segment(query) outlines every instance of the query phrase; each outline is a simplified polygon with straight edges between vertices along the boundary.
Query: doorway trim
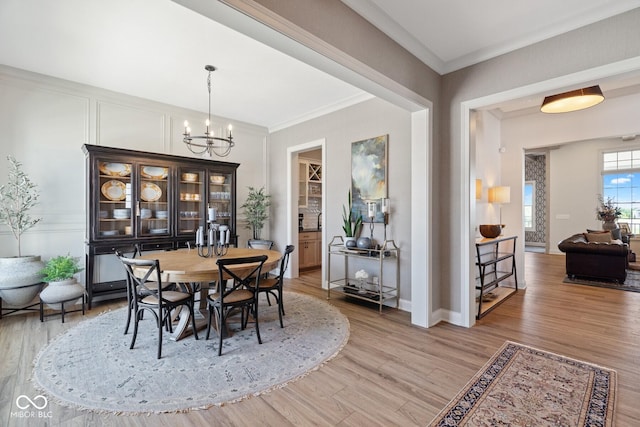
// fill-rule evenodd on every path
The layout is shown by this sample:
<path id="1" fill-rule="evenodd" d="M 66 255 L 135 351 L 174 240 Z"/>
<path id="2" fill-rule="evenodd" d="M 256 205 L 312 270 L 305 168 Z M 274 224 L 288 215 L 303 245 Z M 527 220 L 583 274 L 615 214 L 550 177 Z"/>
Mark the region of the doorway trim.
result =
<path id="1" fill-rule="evenodd" d="M 326 166 L 326 138 L 316 140 L 293 146 L 287 147 L 287 188 L 286 192 L 287 196 L 287 241 L 292 242 L 298 242 L 298 221 L 297 223 L 299 179 L 297 179 L 299 171 L 298 164 L 298 158 L 300 153 L 316 149 L 321 149 L 322 155 L 321 161 L 323 174 L 325 176 Z M 285 277 L 290 278 L 294 278 L 299 276 L 299 266 L 298 257 L 291 257 L 289 267 L 285 273 Z M 321 277 L 325 278 L 325 227 L 323 227 L 321 233 L 322 246 L 321 263 Z M 321 184 L 323 198 L 322 196 L 321 210 L 323 217 L 326 210 L 326 181 L 324 178 Z M 323 278 L 322 287 L 325 288 L 326 284 Z"/>
<path id="2" fill-rule="evenodd" d="M 475 183 L 475 155 L 471 155 L 475 150 L 472 134 L 472 122 L 471 117 L 474 111 L 485 107 L 520 98 L 539 95 L 546 92 L 551 93 L 561 91 L 570 86 L 632 72 L 640 71 L 640 56 L 620 61 L 536 82 L 504 91 L 460 102 L 460 132 L 461 148 L 459 154 L 457 167 L 463 176 L 462 183 L 461 215 L 460 220 L 461 233 L 460 240 L 461 247 L 468 249 L 462 251 L 458 265 L 462 273 L 460 282 L 461 290 L 461 326 L 469 327 L 475 325 L 475 232 L 472 232 L 476 226 L 475 209 L 475 197 L 471 199 L 471 188 Z M 526 283 L 524 279 L 525 265 L 524 254 L 524 230 L 521 224 L 516 234 L 519 238 L 516 249 L 516 266 L 518 273 L 518 282 L 523 284 L 522 288 L 526 288 Z M 519 209 L 518 213 L 506 211 L 508 215 L 522 219 L 522 200 L 516 200 L 511 203 L 512 209 Z M 522 179 L 516 183 L 522 185 Z"/>

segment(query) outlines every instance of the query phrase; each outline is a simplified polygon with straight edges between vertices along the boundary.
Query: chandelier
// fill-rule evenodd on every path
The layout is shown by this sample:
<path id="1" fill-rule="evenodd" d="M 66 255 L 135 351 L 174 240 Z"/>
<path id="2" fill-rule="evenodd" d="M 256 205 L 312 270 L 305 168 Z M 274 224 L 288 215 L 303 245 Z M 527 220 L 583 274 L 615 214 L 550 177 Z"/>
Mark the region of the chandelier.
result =
<path id="1" fill-rule="evenodd" d="M 228 133 L 227 137 L 219 136 L 214 136 L 213 129 L 210 130 L 211 122 L 211 73 L 217 69 L 211 65 L 206 65 L 204 69 L 208 71 L 207 85 L 209 100 L 209 107 L 208 118 L 205 123 L 206 129 L 203 135 L 191 135 L 191 130 L 188 121 L 184 121 L 184 137 L 183 141 L 192 153 L 211 158 L 213 153 L 220 157 L 225 157 L 230 153 L 231 149 L 235 144 L 232 137 L 232 128 L 231 123 L 228 127 Z"/>

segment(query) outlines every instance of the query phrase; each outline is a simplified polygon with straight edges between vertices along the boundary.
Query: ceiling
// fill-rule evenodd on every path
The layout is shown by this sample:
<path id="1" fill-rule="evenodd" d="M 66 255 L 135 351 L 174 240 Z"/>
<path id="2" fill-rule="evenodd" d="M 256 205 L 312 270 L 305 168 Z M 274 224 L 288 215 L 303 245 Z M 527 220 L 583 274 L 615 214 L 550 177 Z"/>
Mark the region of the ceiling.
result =
<path id="1" fill-rule="evenodd" d="M 16 0 L 0 0 L 0 63 L 6 65 L 203 112 L 208 110 L 205 64 L 211 64 L 219 68 L 212 76 L 213 114 L 266 127 L 272 131 L 368 99 L 372 95 L 194 12 L 170 0 Z M 438 72 L 445 73 L 510 51 L 640 6 L 640 0 L 543 0 L 514 2 L 510 0 L 459 0 L 435 1 L 413 0 L 342 0 L 348 5 Z M 530 108 L 533 101 L 520 100 L 504 106 L 504 111 Z M 629 79 L 617 87 L 639 87 L 637 79 Z"/>

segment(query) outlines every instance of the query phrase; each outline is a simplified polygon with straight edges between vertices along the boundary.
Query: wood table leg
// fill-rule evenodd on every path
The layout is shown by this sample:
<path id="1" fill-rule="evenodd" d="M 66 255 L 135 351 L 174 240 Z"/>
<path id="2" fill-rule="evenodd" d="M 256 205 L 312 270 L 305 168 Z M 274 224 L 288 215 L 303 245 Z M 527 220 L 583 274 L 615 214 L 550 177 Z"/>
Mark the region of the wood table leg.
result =
<path id="1" fill-rule="evenodd" d="M 206 328 L 208 317 L 207 296 L 209 289 L 209 283 L 189 283 L 178 285 L 186 292 L 191 292 L 195 293 L 194 309 L 195 321 L 197 330 L 200 331 Z M 173 325 L 173 332 L 170 336 L 170 340 L 177 341 L 193 334 L 191 326 L 191 322 L 190 313 L 182 307 L 180 307 L 178 322 Z M 222 328 L 222 333 L 223 337 L 232 336 L 229 329 L 225 323 Z"/>

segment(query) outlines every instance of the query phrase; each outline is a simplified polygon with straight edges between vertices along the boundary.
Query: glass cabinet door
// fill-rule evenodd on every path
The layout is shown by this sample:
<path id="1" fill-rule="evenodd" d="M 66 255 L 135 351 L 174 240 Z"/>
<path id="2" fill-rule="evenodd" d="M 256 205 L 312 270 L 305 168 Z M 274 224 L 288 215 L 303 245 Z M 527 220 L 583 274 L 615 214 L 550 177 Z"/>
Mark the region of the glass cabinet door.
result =
<path id="1" fill-rule="evenodd" d="M 231 217 L 233 212 L 232 199 L 232 174 L 228 173 L 221 173 L 213 171 L 209 171 L 209 200 L 208 207 L 214 210 L 215 219 L 215 223 L 228 225 L 231 229 L 233 224 L 231 224 Z"/>
<path id="2" fill-rule="evenodd" d="M 179 173 L 179 219 L 178 234 L 192 234 L 195 236 L 196 231 L 200 225 L 204 226 L 205 198 L 205 193 L 206 183 L 204 170 L 189 168 L 180 168 Z"/>
<path id="3" fill-rule="evenodd" d="M 169 166 L 148 165 L 144 164 L 140 166 L 138 195 L 139 199 L 138 204 L 138 208 L 136 214 L 139 218 L 139 225 L 138 234 L 141 236 L 165 236 L 171 233 L 171 211 L 169 203 L 169 196 L 170 192 L 169 183 Z"/>
<path id="4" fill-rule="evenodd" d="M 132 164 L 115 162 L 104 159 L 97 160 L 98 174 L 98 186 L 100 191 L 97 213 L 98 218 L 94 221 L 97 225 L 97 238 L 110 238 L 133 235 L 132 202 Z"/>

